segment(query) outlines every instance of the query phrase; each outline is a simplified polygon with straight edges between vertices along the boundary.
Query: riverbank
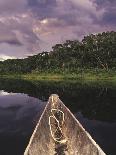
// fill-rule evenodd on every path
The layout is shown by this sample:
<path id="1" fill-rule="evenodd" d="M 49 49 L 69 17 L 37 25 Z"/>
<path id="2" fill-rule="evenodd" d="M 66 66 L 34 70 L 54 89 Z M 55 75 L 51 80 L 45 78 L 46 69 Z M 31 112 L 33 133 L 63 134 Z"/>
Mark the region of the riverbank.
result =
<path id="1" fill-rule="evenodd" d="M 53 81 L 60 81 L 69 80 L 74 81 L 72 80 L 77 81 L 99 81 L 97 80 L 102 81 L 115 81 L 116 83 L 116 71 L 112 71 L 112 70 L 105 72 L 107 71 L 102 70 L 97 72 L 92 70 L 85 70 L 84 72 L 78 73 L 64 73 L 66 72 L 58 73 L 40 73 L 34 72 L 36 73 L 20 74 L 6 74 L 0 75 L 0 78 L 7 78 L 18 79 L 31 80 L 46 81 L 46 80 Z"/>

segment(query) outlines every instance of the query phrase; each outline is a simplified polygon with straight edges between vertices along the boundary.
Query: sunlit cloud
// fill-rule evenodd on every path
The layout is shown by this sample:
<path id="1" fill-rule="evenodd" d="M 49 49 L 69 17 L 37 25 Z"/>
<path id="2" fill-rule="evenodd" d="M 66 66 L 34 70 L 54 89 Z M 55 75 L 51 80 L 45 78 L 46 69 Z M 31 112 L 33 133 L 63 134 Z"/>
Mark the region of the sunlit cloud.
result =
<path id="1" fill-rule="evenodd" d="M 4 55 L 12 57 L 12 56 L 17 57 L 23 57 L 41 52 L 44 50 L 50 51 L 54 44 L 63 42 L 68 39 L 82 39 L 84 35 L 87 35 L 93 33 L 101 32 L 105 31 L 116 30 L 116 19 L 115 21 L 116 13 L 116 0 L 46 0 L 16 0 L 0 0 L 0 54 L 4 54 Z"/>
<path id="2" fill-rule="evenodd" d="M 17 58 L 13 56 L 1 55 L 0 53 L 0 61 L 3 61 L 9 59 L 14 59 Z"/>
<path id="3" fill-rule="evenodd" d="M 42 24 L 47 24 L 48 23 L 48 19 L 45 19 L 40 22 Z"/>

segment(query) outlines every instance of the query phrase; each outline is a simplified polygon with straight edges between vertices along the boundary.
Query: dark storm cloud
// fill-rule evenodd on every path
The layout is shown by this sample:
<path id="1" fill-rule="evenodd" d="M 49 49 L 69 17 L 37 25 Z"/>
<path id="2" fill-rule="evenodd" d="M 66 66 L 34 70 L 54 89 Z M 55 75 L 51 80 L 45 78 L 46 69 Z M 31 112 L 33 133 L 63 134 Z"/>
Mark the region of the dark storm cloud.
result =
<path id="1" fill-rule="evenodd" d="M 0 24 L 0 45 L 2 43 L 6 43 L 12 45 L 18 46 L 22 46 L 22 44 L 17 38 L 15 33 L 11 31 L 9 31 L 7 26 L 5 24 L 1 23 Z"/>
<path id="2" fill-rule="evenodd" d="M 44 19 L 44 18 L 56 16 L 56 14 L 54 14 L 54 9 L 56 6 L 57 5 L 56 0 L 27 0 L 28 4 L 28 6 L 36 17 L 40 19 Z"/>
<path id="3" fill-rule="evenodd" d="M 8 37 L 7 39 L 3 40 L 4 39 L 0 40 L 0 43 L 5 43 L 16 46 L 22 46 L 22 42 L 21 44 L 17 39 L 13 40 L 15 39 L 10 39 L 10 41 Z"/>
<path id="4" fill-rule="evenodd" d="M 111 25 L 111 27 L 114 26 L 116 26 L 116 0 L 96 0 L 94 1 L 97 5 L 97 9 L 99 10 L 100 9 L 104 9 L 104 13 L 103 14 L 102 19 L 101 19 L 99 24 L 106 25 Z"/>
<path id="5" fill-rule="evenodd" d="M 20 12 L 20 13 L 24 11 L 26 8 L 27 4 L 27 0 L 0 0 L 0 13 L 2 14 L 6 13 L 5 14 L 11 13 L 9 14 L 13 14 L 15 12 L 16 13 Z"/>
<path id="6" fill-rule="evenodd" d="M 36 18 L 41 20 L 47 18 L 49 19 L 52 18 L 58 19 L 56 20 L 60 22 L 56 22 L 54 19 L 54 23 L 52 22 L 51 21 L 51 25 L 49 23 L 49 26 L 56 26 L 56 27 L 65 26 L 72 26 L 80 24 L 82 22 L 82 18 L 80 21 L 80 17 L 84 17 L 83 20 L 85 20 L 85 17 L 83 16 L 89 16 L 90 20 L 92 20 L 90 19 L 96 20 L 96 15 L 97 11 L 94 9 L 96 9 L 93 5 L 92 7 L 92 2 L 89 0 L 84 1 L 86 2 L 85 5 L 83 0 L 82 1 L 82 2 L 78 0 L 58 0 L 28 0 L 28 5 L 31 9 Z"/>
<path id="7" fill-rule="evenodd" d="M 110 10 L 104 14 L 103 19 L 103 24 L 108 24 L 111 25 L 109 24 L 116 26 L 116 10 L 111 10 L 110 12 Z"/>
<path id="8" fill-rule="evenodd" d="M 40 8 L 51 7 L 56 6 L 56 0 L 26 0 L 28 1 L 28 5 L 31 7 L 36 7 Z"/>
<path id="9" fill-rule="evenodd" d="M 100 7 L 105 7 L 105 6 L 114 4 L 116 1 L 114 0 L 93 0 L 93 2 L 94 2 Z"/>
<path id="10" fill-rule="evenodd" d="M 0 0 L 0 56 L 5 54 L 6 55 L 8 54 L 9 56 L 13 55 L 14 56 L 23 57 L 32 51 L 31 52 L 32 54 L 34 47 L 39 45 L 39 37 L 33 31 L 34 22 L 35 22 L 32 14 L 29 8 L 27 2 L 28 4 L 27 0 Z M 18 51 L 20 50 L 21 52 Z M 16 47 L 17 45 L 17 49 Z M 20 45 L 20 49 L 19 47 Z M 9 45 L 6 45 L 7 44 Z"/>
<path id="11" fill-rule="evenodd" d="M 40 49 L 50 50 L 52 45 L 56 43 L 61 42 L 61 38 L 68 39 L 76 39 L 81 38 L 85 35 L 92 33 L 95 33 L 110 30 L 116 30 L 116 13 L 115 9 L 116 5 L 116 0 L 0 0 L 0 53 L 5 50 L 5 55 L 9 54 L 10 56 L 13 55 L 19 57 L 23 57 L 29 54 L 29 51 L 34 52 L 34 49 L 38 49 L 40 46 Z M 9 45 L 3 45 L 3 43 L 7 43 Z M 17 48 L 13 46 L 17 44 Z M 18 52 L 21 50 L 23 52 Z"/>
<path id="12" fill-rule="evenodd" d="M 12 16 L 7 15 L 0 17 L 0 43 L 6 43 L 12 46 L 22 46 L 22 52 L 19 53 L 19 48 L 12 48 L 8 49 L 9 47 L 7 45 L 5 50 L 5 46 L 0 46 L 0 54 L 4 54 L 3 52 L 4 50 L 6 54 L 10 51 L 13 55 L 22 57 L 26 56 L 24 55 L 31 52 L 29 51 L 33 52 L 33 47 L 38 45 L 39 47 L 39 42 L 40 40 L 38 36 L 33 32 L 33 19 L 30 14 L 25 13 L 27 14 L 20 14 Z M 7 50 L 8 52 L 6 52 L 6 48 Z"/>
<path id="13" fill-rule="evenodd" d="M 112 24 L 115 24 L 116 20 L 115 21 L 116 15 L 116 8 L 115 10 L 116 5 L 116 1 L 114 0 L 85 0 L 85 4 L 78 0 L 62 0 L 62 2 L 60 5 L 61 0 L 57 1 L 58 0 L 28 0 L 28 6 L 33 10 L 31 11 L 35 14 L 36 18 L 42 19 L 47 18 L 56 18 L 60 21 L 58 25 L 56 25 L 56 23 L 54 23 L 55 25 L 54 26 L 60 26 L 60 24 L 64 26 L 65 24 L 66 26 L 80 24 L 80 17 L 82 17 L 88 15 L 90 20 L 93 20 L 93 23 L 100 25 L 107 24 L 112 26 Z M 97 11 L 98 13 L 99 11 L 103 11 L 103 12 L 102 16 L 97 15 Z M 64 4 L 66 6 L 63 6 Z M 60 6 L 61 4 L 62 6 Z M 93 5 L 93 9 L 92 7 Z M 85 19 L 84 17 L 83 19 Z M 53 26 L 53 22 L 52 24 Z"/>

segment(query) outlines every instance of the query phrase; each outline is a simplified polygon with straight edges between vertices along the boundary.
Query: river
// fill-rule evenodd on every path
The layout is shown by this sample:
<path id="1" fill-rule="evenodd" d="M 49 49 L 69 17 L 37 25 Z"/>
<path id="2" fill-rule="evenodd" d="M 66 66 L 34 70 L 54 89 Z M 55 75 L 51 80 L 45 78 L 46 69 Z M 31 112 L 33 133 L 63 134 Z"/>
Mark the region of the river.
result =
<path id="1" fill-rule="evenodd" d="M 115 141 L 116 137 L 116 87 L 109 84 L 102 84 L 96 83 L 89 84 L 81 82 L 68 81 L 58 82 L 43 81 L 43 82 L 20 80 L 4 79 L 0 79 L 0 155 L 22 155 L 28 143 L 30 137 L 38 121 L 45 106 L 50 95 L 54 93 L 58 94 L 60 98 L 64 103 L 72 112 L 81 123 L 83 126 L 90 134 L 93 138 L 100 146 L 106 154 L 111 155 L 116 155 L 116 145 Z"/>

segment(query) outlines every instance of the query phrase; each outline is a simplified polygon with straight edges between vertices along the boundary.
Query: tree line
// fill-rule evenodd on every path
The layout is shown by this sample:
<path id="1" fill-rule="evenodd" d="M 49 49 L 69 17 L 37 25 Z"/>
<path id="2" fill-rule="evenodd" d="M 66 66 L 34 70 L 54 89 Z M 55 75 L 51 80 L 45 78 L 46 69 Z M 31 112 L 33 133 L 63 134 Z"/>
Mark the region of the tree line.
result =
<path id="1" fill-rule="evenodd" d="M 29 73 L 34 71 L 35 72 L 44 72 L 65 71 L 69 72 L 74 71 L 81 69 L 103 69 L 107 71 L 110 69 L 116 69 L 116 32 L 113 31 L 109 32 L 105 32 L 96 34 L 92 34 L 84 37 L 82 41 L 76 40 L 68 40 L 65 42 L 61 44 L 56 44 L 49 53 L 45 51 L 36 55 L 30 56 L 28 58 L 20 59 L 9 59 L 4 61 L 0 61 L 0 73 L 4 74 L 5 73 Z"/>

